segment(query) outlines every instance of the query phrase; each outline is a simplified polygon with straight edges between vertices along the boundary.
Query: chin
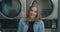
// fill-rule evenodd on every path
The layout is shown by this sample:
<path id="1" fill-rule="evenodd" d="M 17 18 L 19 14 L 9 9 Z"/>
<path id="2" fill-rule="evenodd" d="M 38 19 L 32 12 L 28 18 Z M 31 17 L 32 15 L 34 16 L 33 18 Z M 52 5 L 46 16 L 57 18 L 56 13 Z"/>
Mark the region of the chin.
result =
<path id="1" fill-rule="evenodd" d="M 32 16 L 31 16 L 31 18 L 36 18 Z"/>

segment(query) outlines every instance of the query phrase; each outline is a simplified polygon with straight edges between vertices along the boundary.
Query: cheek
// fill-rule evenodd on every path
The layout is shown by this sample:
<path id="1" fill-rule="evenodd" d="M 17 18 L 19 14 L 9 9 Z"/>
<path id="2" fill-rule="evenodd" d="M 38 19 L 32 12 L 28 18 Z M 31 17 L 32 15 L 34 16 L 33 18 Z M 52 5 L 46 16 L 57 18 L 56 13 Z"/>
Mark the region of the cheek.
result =
<path id="1" fill-rule="evenodd" d="M 38 14 L 35 12 L 30 11 L 30 16 L 36 16 Z"/>
<path id="2" fill-rule="evenodd" d="M 29 14 L 32 14 L 34 12 L 30 11 Z"/>
<path id="3" fill-rule="evenodd" d="M 36 17 L 37 14 L 38 13 L 34 13 Z"/>
<path id="4" fill-rule="evenodd" d="M 32 15 L 36 16 L 38 14 L 34 12 L 35 13 L 31 12 Z"/>

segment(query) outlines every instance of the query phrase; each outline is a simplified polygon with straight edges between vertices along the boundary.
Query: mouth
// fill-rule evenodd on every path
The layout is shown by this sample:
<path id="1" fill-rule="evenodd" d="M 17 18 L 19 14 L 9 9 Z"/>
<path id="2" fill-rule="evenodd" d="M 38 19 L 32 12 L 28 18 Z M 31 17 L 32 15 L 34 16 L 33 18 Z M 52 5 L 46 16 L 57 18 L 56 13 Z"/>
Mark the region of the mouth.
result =
<path id="1" fill-rule="evenodd" d="M 35 15 L 31 13 L 30 15 L 32 16 L 36 16 Z"/>

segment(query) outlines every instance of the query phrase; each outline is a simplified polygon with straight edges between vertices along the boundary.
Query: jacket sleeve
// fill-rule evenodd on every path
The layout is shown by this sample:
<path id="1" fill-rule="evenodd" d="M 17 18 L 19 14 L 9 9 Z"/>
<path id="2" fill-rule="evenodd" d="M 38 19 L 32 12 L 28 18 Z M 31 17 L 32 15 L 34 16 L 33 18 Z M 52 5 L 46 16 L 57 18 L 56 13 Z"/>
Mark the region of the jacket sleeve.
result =
<path id="1" fill-rule="evenodd" d="M 23 20 L 22 18 L 19 22 L 17 32 L 22 32 L 22 20 Z"/>
<path id="2" fill-rule="evenodd" d="M 45 32 L 44 23 L 43 21 L 39 22 L 41 23 L 40 26 L 40 32 Z"/>

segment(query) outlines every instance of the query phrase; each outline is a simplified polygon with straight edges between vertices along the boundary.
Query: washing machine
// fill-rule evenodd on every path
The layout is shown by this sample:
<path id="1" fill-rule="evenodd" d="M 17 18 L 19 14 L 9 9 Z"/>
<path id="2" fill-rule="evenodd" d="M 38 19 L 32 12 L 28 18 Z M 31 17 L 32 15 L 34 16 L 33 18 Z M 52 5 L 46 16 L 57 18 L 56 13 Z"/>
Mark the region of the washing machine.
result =
<path id="1" fill-rule="evenodd" d="M 52 1 L 53 9 L 51 13 L 49 13 L 51 14 L 46 17 L 42 19 L 57 19 L 58 13 L 58 0 L 50 0 Z"/>
<path id="2" fill-rule="evenodd" d="M 1 0 L 0 3 L 0 19 L 20 19 L 20 17 L 25 17 L 26 5 L 26 0 L 22 1 L 24 0 Z"/>
<path id="3" fill-rule="evenodd" d="M 57 19 L 57 16 L 58 16 L 58 0 L 50 0 L 46 2 L 49 2 L 47 3 L 49 5 L 47 6 L 49 9 L 43 9 L 43 11 L 42 11 L 42 19 Z M 48 3 L 49 3 L 49 4 Z M 46 6 L 45 7 L 46 7 Z"/>
<path id="4" fill-rule="evenodd" d="M 26 12 L 26 0 L 0 0 L 0 32 L 16 32 L 17 30 L 18 24 L 20 20 L 21 17 L 27 17 L 25 16 Z M 11 23 L 11 24 L 10 25 L 10 23 Z"/>
<path id="5" fill-rule="evenodd" d="M 58 0 L 40 0 L 40 2 L 42 2 L 42 6 L 43 6 L 41 12 L 42 19 L 57 19 L 57 16 L 58 16 Z M 29 1 L 27 0 L 28 3 L 27 3 L 27 9 L 31 6 L 33 5 L 34 2 L 35 2 L 35 0 L 29 0 Z M 29 5 L 28 5 L 29 4 Z"/>

